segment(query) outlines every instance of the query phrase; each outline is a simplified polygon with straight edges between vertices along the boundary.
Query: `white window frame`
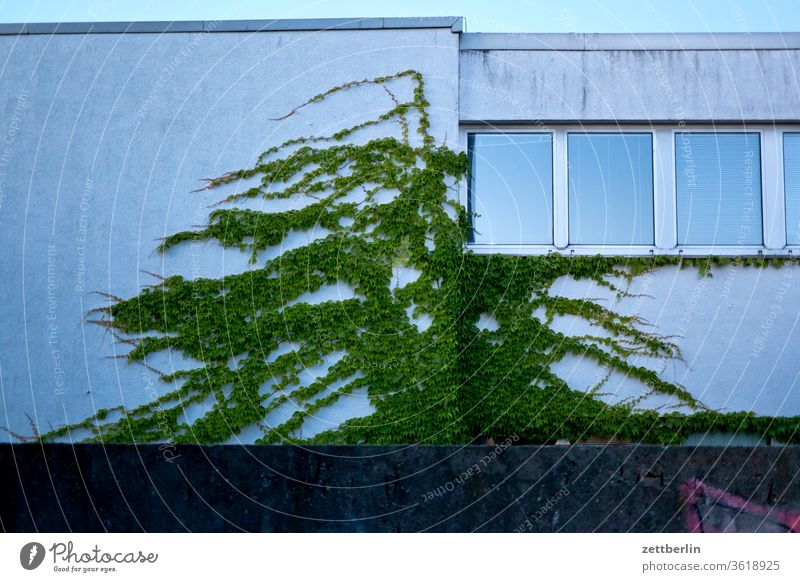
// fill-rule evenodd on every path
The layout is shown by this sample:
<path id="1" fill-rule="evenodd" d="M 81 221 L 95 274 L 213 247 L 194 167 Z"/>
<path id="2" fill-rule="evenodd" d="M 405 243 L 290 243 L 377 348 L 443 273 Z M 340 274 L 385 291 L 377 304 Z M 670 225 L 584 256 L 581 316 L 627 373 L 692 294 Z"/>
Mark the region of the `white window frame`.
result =
<path id="1" fill-rule="evenodd" d="M 771 252 L 770 244 L 776 244 L 772 238 L 776 235 L 770 225 L 769 216 L 774 216 L 776 210 L 773 206 L 776 192 L 772 191 L 772 196 L 767 196 L 767 185 L 769 181 L 766 176 L 767 163 L 765 165 L 766 156 L 767 128 L 761 127 L 731 126 L 688 124 L 683 128 L 671 128 L 673 186 L 672 190 L 674 197 L 674 232 L 671 242 L 675 249 L 684 250 L 684 254 L 703 255 L 761 255 Z M 678 149 L 676 137 L 685 133 L 710 133 L 759 134 L 759 157 L 761 181 L 760 186 L 762 222 L 762 245 L 677 245 L 677 239 L 678 226 L 677 221 L 677 186 L 674 182 L 677 170 L 677 163 Z M 781 241 L 775 250 L 783 249 L 785 245 L 785 225 Z M 781 202 L 783 201 L 782 190 L 781 186 Z M 780 223 L 785 223 L 782 217 Z"/>
<path id="2" fill-rule="evenodd" d="M 512 124 L 497 126 L 478 124 L 463 124 L 460 128 L 460 141 L 463 151 L 467 151 L 468 133 L 552 133 L 553 161 L 553 245 L 546 245 L 469 243 L 467 249 L 479 254 L 543 255 L 555 252 L 572 255 L 640 256 L 661 255 L 680 255 L 690 257 L 723 256 L 755 257 L 760 256 L 789 256 L 800 253 L 800 245 L 786 247 L 785 200 L 783 181 L 783 133 L 800 133 L 800 126 L 753 124 L 732 124 L 682 123 L 653 125 L 644 123 L 596 124 L 550 124 Z M 654 245 L 569 245 L 568 240 L 568 190 L 567 133 L 610 133 L 652 133 L 653 155 L 653 173 Z M 676 168 L 676 134 L 693 132 L 740 133 L 760 133 L 760 145 L 763 245 L 730 245 L 698 246 L 677 244 L 677 192 L 675 176 Z M 467 208 L 468 184 L 469 176 L 465 176 L 459 189 L 459 198 L 462 205 Z"/>
<path id="3" fill-rule="evenodd" d="M 638 129 L 631 128 L 599 129 L 595 126 L 586 126 L 578 130 L 567 128 L 563 135 L 564 145 L 564 158 L 566 167 L 565 180 L 567 194 L 566 199 L 566 218 L 564 222 L 566 234 L 563 240 L 564 248 L 594 248 L 627 249 L 635 248 L 642 249 L 656 249 L 656 217 L 657 213 L 655 203 L 655 186 L 656 178 L 655 169 L 656 165 L 655 148 L 656 133 L 650 128 L 643 126 Z M 634 245 L 616 244 L 594 245 L 579 244 L 569 245 L 569 165 L 569 147 L 569 134 L 582 134 L 586 135 L 597 134 L 616 134 L 649 135 L 651 139 L 651 155 L 653 210 L 653 244 L 638 244 Z"/>
<path id="4" fill-rule="evenodd" d="M 555 244 L 514 244 L 492 243 L 475 243 L 470 241 L 469 248 L 509 248 L 524 247 L 532 249 L 543 249 L 545 255 L 547 249 L 555 249 L 556 233 L 555 217 L 556 213 L 556 177 L 554 173 L 551 182 L 551 205 L 553 209 L 552 226 L 552 238 Z M 493 133 L 512 136 L 521 134 L 540 135 L 550 136 L 551 141 L 553 170 L 557 166 L 555 159 L 555 134 L 553 130 L 532 130 L 529 126 L 525 130 L 517 131 L 507 128 L 490 132 L 470 131 L 463 133 L 463 150 L 469 154 L 469 134 Z M 471 200 L 469 200 L 471 192 L 470 175 L 468 174 L 465 178 L 460 191 L 465 193 L 463 198 L 460 194 L 459 201 L 465 209 L 471 209 Z M 472 229 L 473 222 L 472 217 L 468 217 Z M 470 172 L 472 168 L 472 161 L 470 157 Z M 473 238 L 473 232 L 469 238 Z"/>
<path id="5" fill-rule="evenodd" d="M 794 127 L 785 127 L 780 129 L 778 133 L 778 141 L 777 148 L 780 154 L 780 165 L 779 178 L 782 197 L 781 201 L 783 205 L 782 210 L 784 213 L 784 228 L 783 232 L 784 238 L 784 243 L 787 244 L 787 249 L 792 250 L 796 253 L 800 253 L 800 244 L 796 245 L 788 245 L 786 238 L 785 209 L 785 191 L 784 176 L 785 163 L 783 147 L 784 147 L 784 138 L 785 134 L 796 134 L 800 135 L 800 126 Z"/>

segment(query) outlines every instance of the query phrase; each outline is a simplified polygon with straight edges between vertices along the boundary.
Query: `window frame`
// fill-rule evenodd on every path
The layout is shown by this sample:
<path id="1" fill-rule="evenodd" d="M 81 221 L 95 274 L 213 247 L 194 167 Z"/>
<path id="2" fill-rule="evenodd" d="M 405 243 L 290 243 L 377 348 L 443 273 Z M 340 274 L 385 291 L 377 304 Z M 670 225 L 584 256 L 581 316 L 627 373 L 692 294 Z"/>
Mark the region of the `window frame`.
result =
<path id="1" fill-rule="evenodd" d="M 579 131 L 568 129 L 564 132 L 565 146 L 567 201 L 566 229 L 567 233 L 567 248 L 606 247 L 614 249 L 619 248 L 655 248 L 656 230 L 656 199 L 655 195 L 656 181 L 655 168 L 656 164 L 655 145 L 655 132 L 647 129 L 601 130 L 593 127 Z M 628 134 L 633 135 L 646 135 L 650 137 L 651 184 L 650 193 L 653 202 L 652 209 L 653 244 L 619 244 L 611 243 L 599 244 L 569 243 L 569 136 L 571 135 L 590 135 L 594 134 L 603 135 L 615 134 L 620 135 Z"/>
<path id="2" fill-rule="evenodd" d="M 469 133 L 553 133 L 553 245 L 488 244 L 468 243 L 467 249 L 477 254 L 542 255 L 553 253 L 566 255 L 646 256 L 659 255 L 697 257 L 720 256 L 753 257 L 764 256 L 792 256 L 800 253 L 800 245 L 786 246 L 786 235 L 783 144 L 783 133 L 800 133 L 800 124 L 730 123 L 686 122 L 666 123 L 627 122 L 623 123 L 522 123 L 494 124 L 462 122 L 459 129 L 460 144 L 466 153 Z M 569 245 L 567 133 L 650 133 L 652 137 L 653 157 L 653 177 L 654 245 Z M 758 133 L 760 145 L 761 181 L 762 245 L 719 245 L 711 246 L 677 245 L 677 230 L 676 134 L 693 132 L 740 133 Z M 470 176 L 466 175 L 459 186 L 459 200 L 466 209 Z"/>
<path id="3" fill-rule="evenodd" d="M 783 230 L 785 247 L 790 254 L 793 251 L 800 252 L 800 243 L 796 245 L 790 245 L 788 242 L 788 225 L 785 218 L 786 204 L 785 177 L 785 171 L 786 163 L 784 151 L 785 134 L 793 134 L 800 135 L 800 125 L 793 127 L 784 127 L 779 130 L 779 143 L 778 148 L 780 152 L 780 163 L 779 174 L 781 197 L 781 201 L 784 214 L 784 226 Z"/>
<path id="4" fill-rule="evenodd" d="M 674 208 L 674 233 L 675 249 L 685 250 L 687 254 L 701 250 L 703 255 L 743 255 L 742 249 L 746 249 L 746 254 L 761 255 L 768 250 L 767 243 L 767 210 L 765 168 L 765 132 L 764 128 L 740 126 L 723 126 L 689 124 L 685 127 L 671 129 L 672 149 L 672 160 Z M 677 214 L 678 202 L 677 173 L 678 169 L 677 164 L 678 150 L 676 137 L 680 134 L 692 134 L 690 133 L 705 134 L 758 134 L 759 140 L 760 181 L 762 241 L 761 245 L 700 245 L 678 244 L 678 225 Z M 733 250 L 733 253 L 724 251 L 726 249 Z"/>
<path id="5" fill-rule="evenodd" d="M 470 173 L 473 167 L 473 145 L 472 136 L 483 133 L 492 133 L 506 136 L 523 135 L 550 136 L 552 171 L 555 166 L 554 154 L 555 148 L 555 137 L 552 131 L 497 131 L 495 132 L 468 132 L 466 138 L 466 151 L 469 157 L 469 169 L 466 178 L 466 185 L 467 191 L 466 202 L 463 204 L 470 216 L 470 236 L 469 245 L 491 247 L 506 246 L 513 247 L 517 246 L 528 247 L 553 247 L 555 242 L 555 178 L 551 172 L 550 205 L 553 210 L 553 215 L 550 220 L 551 224 L 550 235 L 553 244 L 531 243 L 514 244 L 502 243 L 474 243 L 474 232 L 472 214 L 475 204 L 472 177 Z"/>

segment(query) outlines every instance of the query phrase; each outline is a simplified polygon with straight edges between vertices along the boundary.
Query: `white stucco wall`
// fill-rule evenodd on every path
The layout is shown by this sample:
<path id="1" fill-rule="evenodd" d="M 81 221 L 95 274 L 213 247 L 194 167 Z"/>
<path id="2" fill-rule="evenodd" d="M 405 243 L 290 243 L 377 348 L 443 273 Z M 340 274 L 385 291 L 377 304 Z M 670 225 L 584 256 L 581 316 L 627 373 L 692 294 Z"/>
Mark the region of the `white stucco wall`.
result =
<path id="1" fill-rule="evenodd" d="M 271 121 L 312 96 L 340 84 L 413 68 L 422 71 L 431 103 L 432 133 L 439 139 L 458 135 L 457 108 L 458 35 L 443 28 L 427 29 L 300 32 L 141 34 L 79 34 L 0 36 L 0 325 L 0 424 L 23 434 L 31 434 L 26 413 L 42 431 L 85 418 L 100 407 L 141 404 L 167 388 L 143 367 L 104 357 L 126 352 L 101 328 L 84 322 L 86 311 L 105 303 L 93 290 L 129 298 L 154 280 L 144 272 L 215 277 L 247 268 L 247 256 L 235 250 L 223 252 L 215 243 L 184 245 L 161 256 L 154 251 L 159 237 L 205 223 L 209 205 L 225 193 L 193 193 L 201 179 L 251 165 L 262 151 L 289 138 L 335 131 L 386 111 L 393 104 L 383 89 L 350 91 L 281 122 Z M 174 355 L 164 354 L 156 364 L 164 372 L 186 366 Z"/>
<path id="2" fill-rule="evenodd" d="M 574 298 L 601 298 L 601 304 L 623 314 L 636 314 L 651 324 L 648 331 L 670 337 L 680 348 L 684 360 L 663 361 L 641 358 L 630 361 L 658 372 L 663 379 L 683 386 L 704 405 L 719 411 L 752 411 L 761 415 L 792 416 L 800 414 L 800 359 L 796 356 L 800 339 L 800 271 L 796 265 L 788 264 L 782 268 L 758 268 L 732 263 L 712 270 L 713 277 L 701 277 L 695 268 L 668 267 L 636 277 L 628 289 L 633 296 L 620 299 L 606 287 L 565 277 L 557 280 L 550 291 L 553 295 Z M 596 363 L 570 356 L 554 366 L 554 371 L 575 389 L 590 390 L 607 374 Z M 646 387 L 636 379 L 615 372 L 599 390 L 606 402 L 629 401 L 646 393 Z M 563 317 L 555 320 L 554 329 L 569 335 L 604 335 L 579 318 Z M 672 397 L 656 394 L 643 398 L 639 407 L 690 412 Z M 614 281 L 625 289 L 625 281 Z"/>
<path id="3" fill-rule="evenodd" d="M 281 122 L 271 121 L 307 98 L 342 83 L 413 68 L 424 73 L 435 135 L 455 148 L 461 120 L 524 121 L 543 120 L 798 119 L 800 115 L 796 51 L 642 52 L 463 51 L 459 61 L 457 33 L 442 29 L 298 32 L 0 36 L 0 424 L 29 435 L 28 414 L 41 431 L 88 417 L 95 409 L 119 405 L 134 406 L 168 390 L 150 372 L 107 357 L 126 352 L 101 328 L 84 322 L 87 310 L 105 303 L 93 290 L 128 298 L 154 280 L 144 272 L 214 277 L 247 268 L 247 256 L 209 243 L 181 246 L 162 257 L 154 252 L 158 238 L 205 222 L 208 204 L 225 193 L 193 193 L 203 178 L 250 165 L 263 150 L 293 136 L 335 132 L 392 106 L 385 91 L 356 90 Z M 617 302 L 604 288 L 564 278 L 550 292 L 571 297 L 603 297 L 622 311 L 639 313 L 665 335 L 677 335 L 686 362 L 642 362 L 682 385 L 709 407 L 784 415 L 800 415 L 800 359 L 794 356 L 800 317 L 800 277 L 793 268 L 763 269 L 724 267 L 711 278 L 699 278 L 696 271 L 668 268 L 636 279 L 630 291 L 649 295 Z M 556 371 L 576 389 L 589 389 L 603 376 L 595 366 L 574 357 L 559 364 Z M 610 403 L 640 394 L 643 387 L 628 379 L 611 376 L 601 391 Z M 329 411 L 331 418 L 314 419 L 314 431 L 366 411 L 354 400 L 354 409 Z M 155 364 L 166 372 L 193 364 L 166 353 Z M 586 333 L 584 322 L 564 318 L 555 323 L 564 333 Z M 668 398 L 650 397 L 640 404 L 651 407 L 669 406 Z M 324 370 L 308 370 L 308 382 Z M 348 290 L 331 288 L 331 298 Z M 243 442 L 259 436 L 245 431 Z"/>

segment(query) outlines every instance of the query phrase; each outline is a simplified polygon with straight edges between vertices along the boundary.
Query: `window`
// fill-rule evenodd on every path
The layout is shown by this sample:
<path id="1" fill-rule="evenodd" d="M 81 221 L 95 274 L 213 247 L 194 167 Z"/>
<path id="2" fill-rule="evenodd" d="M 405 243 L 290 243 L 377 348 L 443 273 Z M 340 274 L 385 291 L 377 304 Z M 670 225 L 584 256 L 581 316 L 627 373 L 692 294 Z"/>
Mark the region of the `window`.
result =
<path id="1" fill-rule="evenodd" d="M 553 244 L 553 194 L 552 133 L 499 134 L 472 134 L 469 138 L 469 149 L 471 160 L 471 169 L 469 210 L 473 215 L 473 242 L 485 244 Z"/>
<path id="2" fill-rule="evenodd" d="M 653 170 L 652 137 L 650 133 L 568 133 L 569 244 L 622 245 L 654 245 L 653 202 Z"/>
<path id="3" fill-rule="evenodd" d="M 787 245 L 794 246 L 800 245 L 800 133 L 784 133 L 783 138 L 783 146 L 784 158 L 783 162 L 786 222 L 786 237 Z"/>
<path id="4" fill-rule="evenodd" d="M 677 214 L 677 241 L 679 245 L 762 245 L 762 220 L 760 134 L 753 132 L 724 133 L 705 132 L 684 132 L 675 134 L 675 155 Z"/>
<path id="5" fill-rule="evenodd" d="M 648 255 L 721 256 L 790 255 L 800 247 L 800 124 L 782 127 L 760 123 L 739 127 L 706 124 L 610 125 L 581 125 L 564 123 L 541 127 L 510 126 L 504 131 L 476 127 L 461 134 L 471 156 L 471 172 L 463 190 L 473 227 L 470 249 L 477 253 L 545 254 L 555 252 L 577 255 L 644 256 Z"/>

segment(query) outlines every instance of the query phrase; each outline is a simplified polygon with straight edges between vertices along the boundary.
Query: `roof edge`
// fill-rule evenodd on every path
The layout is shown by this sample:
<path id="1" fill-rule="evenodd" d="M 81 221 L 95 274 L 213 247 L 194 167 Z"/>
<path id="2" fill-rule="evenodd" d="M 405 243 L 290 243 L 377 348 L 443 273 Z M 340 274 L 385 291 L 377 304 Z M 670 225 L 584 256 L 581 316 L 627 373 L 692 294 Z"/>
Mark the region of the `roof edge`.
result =
<path id="1" fill-rule="evenodd" d="M 465 50 L 530 50 L 553 51 L 653 50 L 674 50 L 678 51 L 691 50 L 789 50 L 800 49 L 800 32 L 772 33 L 725 32 L 720 33 L 465 33 L 460 35 L 460 49 Z"/>
<path id="2" fill-rule="evenodd" d="M 49 23 L 0 23 L 0 35 L 105 34 L 146 33 L 228 32 L 261 32 L 296 31 L 406 29 L 435 28 L 448 28 L 456 34 L 464 31 L 464 18 L 453 16 L 438 17 L 344 18 L 249 20 L 145 21 L 119 22 L 71 22 Z"/>

